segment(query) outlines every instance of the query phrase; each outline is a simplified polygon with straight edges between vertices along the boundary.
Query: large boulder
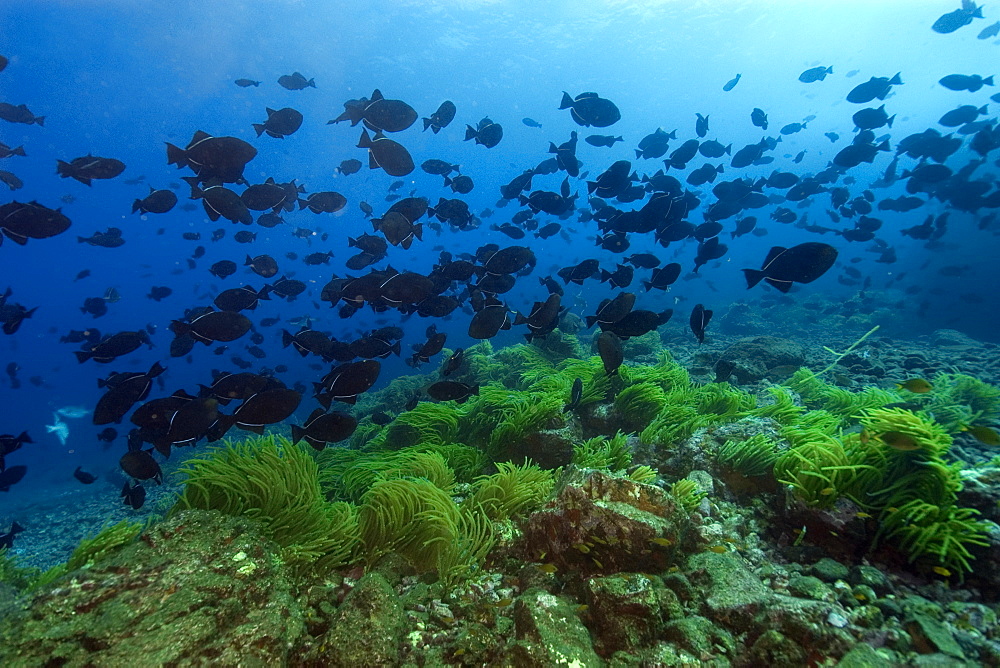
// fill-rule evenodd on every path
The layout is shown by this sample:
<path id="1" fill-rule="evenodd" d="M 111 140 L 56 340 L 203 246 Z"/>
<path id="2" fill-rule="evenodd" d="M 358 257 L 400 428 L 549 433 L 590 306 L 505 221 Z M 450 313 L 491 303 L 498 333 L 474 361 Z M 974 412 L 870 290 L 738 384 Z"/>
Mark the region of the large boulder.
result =
<path id="1" fill-rule="evenodd" d="M 724 382 L 734 375 L 739 384 L 753 383 L 761 380 L 767 376 L 769 372 L 777 368 L 798 367 L 805 362 L 805 354 L 801 345 L 792 340 L 770 336 L 760 336 L 738 340 L 725 351 L 715 365 L 716 382 Z"/>

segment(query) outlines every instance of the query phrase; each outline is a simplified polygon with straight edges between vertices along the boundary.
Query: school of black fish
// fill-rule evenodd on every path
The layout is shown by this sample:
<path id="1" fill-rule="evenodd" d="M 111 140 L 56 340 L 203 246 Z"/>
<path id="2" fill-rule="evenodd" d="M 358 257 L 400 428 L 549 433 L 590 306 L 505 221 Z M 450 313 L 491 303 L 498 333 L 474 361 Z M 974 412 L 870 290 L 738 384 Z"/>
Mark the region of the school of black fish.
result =
<path id="1" fill-rule="evenodd" d="M 494 210 L 474 214 L 463 199 L 396 194 L 403 181 L 390 185 L 385 212 L 363 201 L 354 202 L 373 231 L 348 240 L 355 252 L 337 273 L 324 272 L 319 291 L 283 272 L 273 256 L 247 253 L 214 263 L 207 271 L 223 281 L 243 267 L 266 283 L 234 286 L 169 317 L 169 357 L 192 360 L 197 348 L 248 340 L 247 355 L 265 360 L 263 328 L 275 328 L 278 318 L 253 316 L 272 299 L 325 301 L 343 319 L 363 310 L 446 321 L 467 320 L 469 338 L 486 341 L 504 330 L 523 327 L 526 340 L 544 339 L 570 315 L 562 302 L 565 285 L 597 282 L 616 292 L 585 317 L 585 326 L 601 328 L 594 341 L 609 376 L 623 363 L 622 341 L 659 329 L 674 312 L 642 309 L 643 293 L 666 290 L 728 254 L 728 245 L 743 235 L 765 236 L 767 220 L 815 235 L 834 234 L 847 242 L 868 243 L 878 262 L 895 263 L 894 234 L 934 244 L 947 233 L 949 210 L 975 214 L 984 230 L 994 223 L 1000 203 L 996 179 L 978 172 L 1000 146 L 1000 129 L 981 90 L 994 85 L 992 74 L 943 74 L 939 85 L 969 98 L 921 133 L 891 137 L 893 88 L 906 84 L 904 73 L 879 73 L 845 91 L 845 100 L 856 106 L 853 138 L 825 133 L 840 148 L 828 166 L 810 175 L 775 168 L 769 177 L 740 177 L 740 169 L 776 164 L 781 137 L 802 131 L 814 118 L 786 124 L 776 134 L 739 148 L 710 138 L 710 114 L 695 113 L 693 136 L 656 127 L 634 144 L 635 161 L 623 157 L 600 174 L 590 175 L 578 155 L 579 129 L 613 127 L 623 116 L 617 105 L 596 92 L 564 92 L 551 103 L 566 114 L 566 128 L 545 128 L 558 134 L 540 163 L 510 174 L 495 207 L 518 207 L 508 221 L 488 227 L 514 240 L 581 234 L 570 223 L 594 225 L 601 257 L 554 269 L 537 279 L 549 296 L 531 305 L 508 305 L 503 296 L 537 269 L 538 259 L 529 245 L 486 244 L 469 252 L 444 251 L 429 274 L 397 270 L 386 262 L 390 245 L 405 251 L 423 242 L 426 227 L 440 236 L 479 229 Z M 295 331 L 279 328 L 281 344 L 324 365 L 309 385 L 299 379 L 290 386 L 278 377 L 287 367 L 263 368 L 233 355 L 234 370 L 215 373 L 194 391 L 165 389 L 166 359 L 141 372 L 111 372 L 97 381 L 104 393 L 92 411 L 94 425 L 130 424 L 120 468 L 133 480 L 121 489 L 122 502 L 138 510 L 145 500 L 144 483 L 162 481 L 159 457 L 169 456 L 172 448 L 219 440 L 234 428 L 257 433 L 291 418 L 304 401 L 317 404 L 303 424 L 291 425 L 292 438 L 320 449 L 351 437 L 360 418 L 331 407 L 336 403 L 351 405 L 378 381 L 382 358 L 401 354 L 402 328 L 388 325 L 348 341 L 312 327 L 308 316 Z M 187 145 L 166 144 L 165 162 L 184 172 L 191 202 L 200 202 L 208 219 L 239 225 L 234 241 L 253 245 L 256 236 L 249 224 L 268 229 L 283 225 L 295 236 L 329 240 L 308 227 L 307 216 L 338 213 L 353 203 L 335 190 L 308 193 L 297 181 L 248 183 L 243 172 L 258 154 L 315 120 L 292 108 L 265 108 L 254 128 L 258 146 L 233 136 L 213 136 L 195 127 Z M 367 166 L 398 178 L 414 172 L 418 163 L 396 136 L 416 123 L 420 113 L 376 88 L 369 97 L 345 100 L 343 112 L 327 124 L 360 126 L 359 158 L 345 159 L 334 171 L 345 178 Z M 743 268 L 748 290 L 762 282 L 783 293 L 821 278 L 836 264 L 838 248 L 818 240 L 789 247 L 774 246 L 756 267 Z M 8 202 L 0 205 L 0 237 L 18 246 L 66 233 L 73 223 L 53 202 Z M 137 325 L 135 330 L 105 333 L 87 325 L 62 337 L 80 363 L 111 364 L 152 343 L 156 328 Z M 464 364 L 459 347 L 403 410 L 423 399 L 463 402 L 479 393 L 478 386 L 446 379 Z M 124 174 L 127 165 L 114 157 L 88 155 L 57 161 L 56 173 L 91 187 Z M 464 139 L 490 150 L 503 140 L 504 109 L 466 119 Z M 456 165 L 428 154 L 418 165 L 458 196 L 472 192 L 476 183 Z M 6 458 L 33 442 L 27 432 L 0 435 L 0 491 L 8 491 L 25 476 L 25 465 L 7 466 Z M 16 284 L 0 295 L 0 325 L 7 336 L 28 328 L 37 307 L 15 303 Z M 167 213 L 179 203 L 174 189 L 149 187 L 149 194 L 132 202 L 131 211 L 145 216 Z M 416 369 L 441 353 L 448 337 L 432 323 L 405 362 Z M 964 0 L 961 7 L 938 18 L 931 29 L 947 35 L 982 17 L 982 8 Z M 449 100 L 422 117 L 423 130 L 446 134 L 461 111 Z M 15 102 L 0 102 L 0 120 L 44 128 L 44 117 Z M 929 214 L 923 224 L 903 229 L 877 217 L 930 205 L 944 212 Z M 127 230 L 111 227 L 77 239 L 81 244 L 116 249 L 127 242 Z M 851 170 L 884 154 L 892 155 L 877 181 L 859 187 Z M 803 85 L 839 85 L 834 64 L 808 68 L 797 79 Z M 101 317 L 119 296 L 113 290 L 86 300 L 78 317 Z M 813 224 L 793 209 L 825 199 L 833 228 Z M 697 303 L 688 317 L 692 334 L 702 343 L 714 311 Z M 279 78 L 278 85 L 306 96 L 317 81 L 296 72 Z M 639 235 L 648 235 L 677 261 L 664 262 L 665 252 L 625 254 Z M 606 151 L 627 140 L 612 133 L 583 136 L 594 151 Z M 0 158 L 11 163 L 30 158 L 30 147 L 0 145 Z M 759 106 L 747 111 L 747 122 L 767 133 L 769 112 Z M 329 266 L 332 252 L 314 252 L 301 259 L 310 268 Z M 905 180 L 906 196 L 879 199 L 874 192 Z M 558 188 L 534 188 L 535 179 L 563 172 Z M 171 287 L 151 285 L 148 297 L 158 302 L 171 296 Z M 840 282 L 856 286 L 861 273 L 847 266 Z M 83 484 L 94 483 L 94 476 L 78 467 L 72 475 Z M 22 182 L 7 170 L 0 177 L 14 191 Z M 677 250 L 694 246 L 694 261 L 679 260 Z M 98 438 L 111 443 L 119 434 L 109 425 Z M 206 249 L 199 245 L 187 263 L 192 270 Z M 263 82 L 241 77 L 235 86 L 258 88 Z M 19 367 L 14 361 L 6 368 L 14 388 Z M 15 525 L 0 541 L 10 544 L 22 527 Z M 1000 22 L 980 32 L 981 40 L 996 35 Z M 566 407 L 570 410 L 582 392 L 578 381 Z M 722 86 L 728 92 L 742 81 L 738 73 Z M 639 271 L 642 294 L 628 291 Z M 228 235 L 224 226 L 211 233 L 213 243 Z M 304 227 L 287 227 L 285 216 L 294 215 Z M 383 425 L 392 417 L 377 413 L 369 418 Z M 524 117 L 522 124 L 543 131 L 541 124 Z M 184 239 L 200 241 L 201 232 L 184 232 Z M 142 176 L 128 182 L 146 187 Z M 163 396 L 149 398 L 155 385 Z"/>

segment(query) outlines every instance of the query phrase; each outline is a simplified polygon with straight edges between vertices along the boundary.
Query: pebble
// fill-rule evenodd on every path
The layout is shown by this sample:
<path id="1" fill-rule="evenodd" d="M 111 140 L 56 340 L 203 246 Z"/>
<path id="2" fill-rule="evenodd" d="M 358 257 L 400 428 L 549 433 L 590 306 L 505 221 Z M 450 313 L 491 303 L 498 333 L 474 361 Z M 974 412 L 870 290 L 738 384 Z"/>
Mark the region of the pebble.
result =
<path id="1" fill-rule="evenodd" d="M 841 628 L 845 627 L 848 623 L 848 619 L 840 613 L 835 611 L 831 611 L 827 617 L 827 622 L 832 626 L 837 628 Z"/>

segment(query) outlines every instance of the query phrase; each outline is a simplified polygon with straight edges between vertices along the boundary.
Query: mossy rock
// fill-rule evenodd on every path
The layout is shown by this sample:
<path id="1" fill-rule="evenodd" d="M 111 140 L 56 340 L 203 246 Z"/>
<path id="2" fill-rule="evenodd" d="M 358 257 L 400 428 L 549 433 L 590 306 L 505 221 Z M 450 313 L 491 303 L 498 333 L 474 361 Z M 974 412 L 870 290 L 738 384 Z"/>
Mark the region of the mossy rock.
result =
<path id="1" fill-rule="evenodd" d="M 28 599 L 23 614 L 8 619 L 0 632 L 0 664 L 10 666 L 59 665 L 63 666 L 118 665 L 261 665 L 285 662 L 304 631 L 302 611 L 293 594 L 292 576 L 281 560 L 278 546 L 266 538 L 260 526 L 250 520 L 204 511 L 185 511 L 148 531 L 141 539 L 110 556 L 38 590 Z"/>

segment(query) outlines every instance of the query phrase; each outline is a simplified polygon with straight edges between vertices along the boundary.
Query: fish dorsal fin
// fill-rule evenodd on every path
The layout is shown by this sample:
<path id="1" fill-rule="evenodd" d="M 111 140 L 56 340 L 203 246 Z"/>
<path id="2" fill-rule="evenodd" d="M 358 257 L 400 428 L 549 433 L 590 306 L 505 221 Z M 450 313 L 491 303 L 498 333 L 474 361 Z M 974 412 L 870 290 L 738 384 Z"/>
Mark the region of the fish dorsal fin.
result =
<path id="1" fill-rule="evenodd" d="M 316 408 L 310 415 L 306 422 L 307 426 L 317 419 L 321 416 L 325 414 L 325 410 L 322 408 Z"/>
<path id="2" fill-rule="evenodd" d="M 266 107 L 266 112 L 268 116 L 269 117 L 275 113 L 275 110 L 268 107 Z"/>
<path id="3" fill-rule="evenodd" d="M 788 249 L 784 248 L 786 247 L 776 246 L 772 247 L 765 259 L 762 270 L 766 270 L 768 266 L 778 258 L 782 254 Z"/>
<path id="4" fill-rule="evenodd" d="M 579 101 L 584 99 L 588 99 L 595 98 L 599 97 L 596 92 L 583 92 L 575 98 L 575 101 Z"/>
<path id="5" fill-rule="evenodd" d="M 191 145 L 197 143 L 206 139 L 212 138 L 212 135 L 198 129 L 194 134 L 191 141 Z"/>
<path id="6" fill-rule="evenodd" d="M 384 99 L 382 94 L 379 89 L 374 89 L 370 99 L 371 103 L 377 101 Z"/>

